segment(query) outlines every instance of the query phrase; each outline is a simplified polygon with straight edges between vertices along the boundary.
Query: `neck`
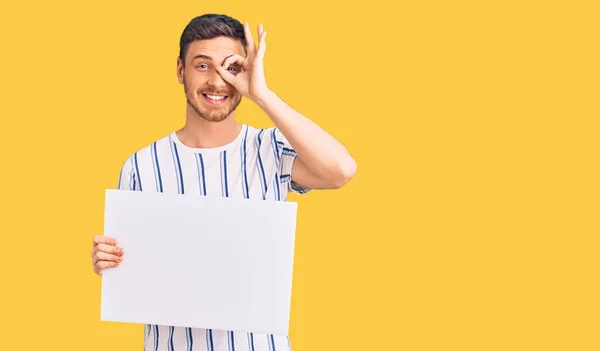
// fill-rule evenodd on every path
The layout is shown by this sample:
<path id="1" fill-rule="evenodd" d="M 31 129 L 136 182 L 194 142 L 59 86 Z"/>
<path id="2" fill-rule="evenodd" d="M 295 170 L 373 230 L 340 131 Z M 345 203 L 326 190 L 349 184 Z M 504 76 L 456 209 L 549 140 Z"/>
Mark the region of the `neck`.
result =
<path id="1" fill-rule="evenodd" d="M 176 134 L 180 141 L 188 147 L 197 148 L 213 148 L 222 146 L 232 142 L 238 137 L 242 125 L 235 122 L 235 110 L 225 119 L 219 122 L 210 122 L 198 116 L 193 108 L 187 105 L 186 112 L 186 122 L 183 128 L 177 131 Z"/>

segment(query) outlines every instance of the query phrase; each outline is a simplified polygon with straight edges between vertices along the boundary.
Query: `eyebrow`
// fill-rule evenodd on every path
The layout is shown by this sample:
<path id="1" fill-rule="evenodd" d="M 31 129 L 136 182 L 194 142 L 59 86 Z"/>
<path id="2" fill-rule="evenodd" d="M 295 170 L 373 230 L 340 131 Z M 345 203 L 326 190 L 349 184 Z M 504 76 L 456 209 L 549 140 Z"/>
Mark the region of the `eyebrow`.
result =
<path id="1" fill-rule="evenodd" d="M 196 55 L 191 59 L 194 60 L 200 58 L 205 58 L 203 59 L 211 60 L 212 62 L 212 57 L 206 55 L 200 54 Z"/>

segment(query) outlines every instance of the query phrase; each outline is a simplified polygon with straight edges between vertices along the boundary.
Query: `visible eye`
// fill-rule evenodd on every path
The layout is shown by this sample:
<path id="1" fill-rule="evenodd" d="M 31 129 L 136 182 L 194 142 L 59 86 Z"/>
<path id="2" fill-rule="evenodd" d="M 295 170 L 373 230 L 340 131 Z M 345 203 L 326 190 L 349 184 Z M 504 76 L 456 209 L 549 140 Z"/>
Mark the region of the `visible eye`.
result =
<path id="1" fill-rule="evenodd" d="M 198 68 L 202 68 L 203 69 L 209 67 L 205 64 L 200 64 L 196 67 Z"/>
<path id="2" fill-rule="evenodd" d="M 236 68 L 232 66 L 231 66 L 229 67 L 228 68 L 228 69 L 232 69 L 233 71 L 237 71 L 237 68 Z"/>

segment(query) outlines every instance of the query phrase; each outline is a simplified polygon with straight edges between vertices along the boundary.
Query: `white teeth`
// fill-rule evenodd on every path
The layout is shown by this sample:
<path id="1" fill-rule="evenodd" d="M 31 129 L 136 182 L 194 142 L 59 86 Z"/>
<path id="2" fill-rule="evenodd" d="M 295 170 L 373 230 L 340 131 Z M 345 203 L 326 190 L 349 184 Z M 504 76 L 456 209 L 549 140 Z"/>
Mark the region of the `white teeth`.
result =
<path id="1" fill-rule="evenodd" d="M 206 95 L 209 99 L 218 101 L 220 100 L 222 100 L 226 97 L 224 96 L 218 96 L 210 95 Z"/>

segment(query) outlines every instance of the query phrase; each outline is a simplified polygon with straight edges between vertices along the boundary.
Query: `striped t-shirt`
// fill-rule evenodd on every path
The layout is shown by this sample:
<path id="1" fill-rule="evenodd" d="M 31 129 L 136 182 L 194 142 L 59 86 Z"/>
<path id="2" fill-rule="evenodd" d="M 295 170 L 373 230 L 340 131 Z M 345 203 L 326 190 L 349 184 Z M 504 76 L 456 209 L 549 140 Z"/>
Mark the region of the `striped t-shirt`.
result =
<path id="1" fill-rule="evenodd" d="M 235 140 L 224 146 L 213 148 L 194 148 L 184 145 L 173 132 L 131 155 L 123 164 L 117 188 L 127 190 L 159 192 L 285 201 L 290 191 L 301 194 L 311 191 L 291 181 L 291 171 L 293 162 L 297 154 L 283 135 L 277 128 L 259 129 L 243 124 L 240 132 Z M 292 350 L 288 335 L 280 335 L 219 330 L 178 327 L 147 324 L 144 329 L 144 351 L 167 351 L 265 351 Z"/>

